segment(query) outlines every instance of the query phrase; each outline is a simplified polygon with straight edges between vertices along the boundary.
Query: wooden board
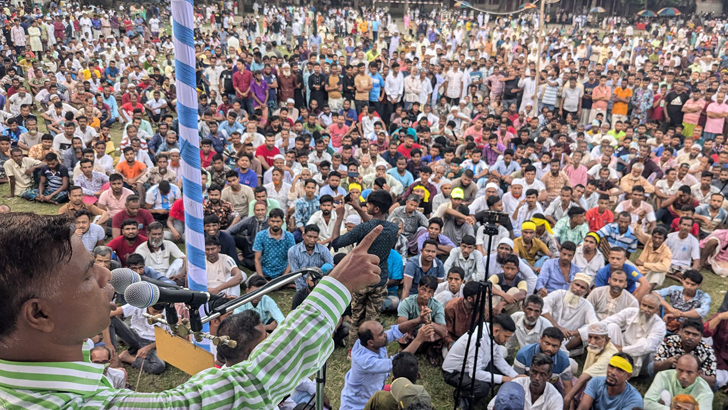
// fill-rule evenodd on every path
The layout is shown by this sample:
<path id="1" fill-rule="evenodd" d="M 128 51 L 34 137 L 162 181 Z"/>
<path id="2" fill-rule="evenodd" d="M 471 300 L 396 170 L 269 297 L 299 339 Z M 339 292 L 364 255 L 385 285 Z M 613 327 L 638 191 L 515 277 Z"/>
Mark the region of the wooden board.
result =
<path id="1" fill-rule="evenodd" d="M 155 336 L 157 353 L 160 358 L 169 364 L 181 370 L 190 375 L 194 375 L 208 368 L 214 367 L 214 356 L 209 352 L 180 337 L 171 334 L 159 327 L 155 326 Z"/>

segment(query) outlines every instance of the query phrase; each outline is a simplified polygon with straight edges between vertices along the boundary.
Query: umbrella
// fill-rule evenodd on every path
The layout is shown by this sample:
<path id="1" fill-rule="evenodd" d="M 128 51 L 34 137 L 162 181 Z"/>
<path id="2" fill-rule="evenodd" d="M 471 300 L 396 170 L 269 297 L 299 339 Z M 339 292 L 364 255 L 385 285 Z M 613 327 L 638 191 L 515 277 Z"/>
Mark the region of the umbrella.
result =
<path id="1" fill-rule="evenodd" d="M 658 11 L 657 14 L 659 16 L 668 17 L 677 16 L 681 15 L 681 13 L 678 9 L 671 7 L 669 8 L 664 8 Z"/>
<path id="2" fill-rule="evenodd" d="M 520 5 L 518 9 L 520 10 L 529 9 L 535 9 L 537 8 L 536 4 L 532 3 L 525 3 L 521 5 Z"/>
<path id="3" fill-rule="evenodd" d="M 607 11 L 604 8 L 600 7 L 594 7 L 588 12 L 591 13 L 604 13 Z"/>
<path id="4" fill-rule="evenodd" d="M 469 2 L 465 1 L 456 1 L 455 3 L 455 7 L 458 8 L 472 8 L 471 4 Z"/>
<path id="5" fill-rule="evenodd" d="M 649 10 L 644 10 L 637 12 L 636 15 L 642 17 L 655 17 L 656 15 L 653 11 Z"/>

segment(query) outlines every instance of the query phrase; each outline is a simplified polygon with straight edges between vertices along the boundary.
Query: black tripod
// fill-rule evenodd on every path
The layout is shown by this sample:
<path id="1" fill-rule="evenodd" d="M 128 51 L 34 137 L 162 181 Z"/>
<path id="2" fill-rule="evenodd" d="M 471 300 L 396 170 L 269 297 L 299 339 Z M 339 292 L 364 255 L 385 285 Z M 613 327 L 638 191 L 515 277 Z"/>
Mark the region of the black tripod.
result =
<path id="1" fill-rule="evenodd" d="M 473 363 L 473 367 L 477 366 L 479 352 L 482 341 L 484 325 L 482 318 L 485 317 L 486 305 L 488 309 L 488 335 L 490 342 L 490 362 L 488 366 L 488 371 L 491 375 L 490 391 L 490 395 L 493 396 L 495 386 L 493 382 L 494 366 L 494 340 L 492 332 L 493 324 L 492 282 L 488 281 L 488 277 L 493 236 L 498 235 L 498 227 L 496 223 L 500 218 L 509 216 L 503 213 L 492 211 L 484 211 L 484 232 L 488 237 L 488 252 L 486 256 L 485 271 L 485 277 L 483 282 L 479 282 L 478 292 L 475 299 L 474 312 L 468 334 L 468 339 L 465 350 L 462 367 L 459 377 L 458 385 L 455 396 L 454 410 L 458 410 L 460 395 L 463 385 L 463 379 L 465 374 L 471 342 L 474 334 L 477 330 Z M 472 369 L 471 380 L 468 397 L 468 409 L 460 409 L 463 410 L 472 410 L 474 405 L 475 369 Z"/>

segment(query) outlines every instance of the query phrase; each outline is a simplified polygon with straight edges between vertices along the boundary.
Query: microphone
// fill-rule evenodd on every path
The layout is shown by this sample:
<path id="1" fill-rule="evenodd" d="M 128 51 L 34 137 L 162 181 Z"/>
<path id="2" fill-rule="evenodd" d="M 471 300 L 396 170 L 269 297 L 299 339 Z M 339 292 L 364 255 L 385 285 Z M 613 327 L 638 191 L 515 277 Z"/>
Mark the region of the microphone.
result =
<path id="1" fill-rule="evenodd" d="M 162 287 L 176 289 L 183 289 L 179 285 L 172 284 L 140 275 L 128 268 L 118 268 L 111 272 L 112 276 L 110 282 L 118 294 L 123 295 L 127 287 L 132 284 L 144 281 L 151 283 L 159 287 Z"/>
<path id="2" fill-rule="evenodd" d="M 134 283 L 138 283 L 142 280 L 140 275 L 128 268 L 118 268 L 111 271 L 111 277 L 110 281 L 109 281 L 114 288 L 117 293 L 123 295 L 128 286 Z"/>
<path id="3" fill-rule="evenodd" d="M 202 292 L 183 289 L 175 289 L 159 287 L 151 283 L 142 281 L 129 285 L 125 291 L 124 296 L 127 302 L 131 305 L 140 308 L 145 308 L 160 303 L 164 303 L 168 304 L 175 303 L 183 303 L 197 308 L 210 300 L 210 294 L 206 292 Z"/>

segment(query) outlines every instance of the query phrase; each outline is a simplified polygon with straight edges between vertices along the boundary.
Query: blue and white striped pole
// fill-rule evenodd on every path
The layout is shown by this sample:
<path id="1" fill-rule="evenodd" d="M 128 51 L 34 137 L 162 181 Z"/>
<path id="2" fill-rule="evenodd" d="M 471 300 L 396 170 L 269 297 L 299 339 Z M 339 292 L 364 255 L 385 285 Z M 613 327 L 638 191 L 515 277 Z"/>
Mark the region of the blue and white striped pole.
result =
<path id="1" fill-rule="evenodd" d="M 196 88 L 194 36 L 194 13 L 192 0 L 172 0 L 171 4 L 174 47 L 175 51 L 175 65 L 179 135 L 181 143 L 181 163 L 180 168 L 183 181 L 183 197 L 185 213 L 185 231 L 189 288 L 198 291 L 207 291 L 206 260 L 204 250 L 203 214 L 198 127 L 198 104 Z M 209 351 L 209 339 L 204 339 L 199 345 Z M 210 330 L 206 323 L 203 327 L 204 333 Z"/>

